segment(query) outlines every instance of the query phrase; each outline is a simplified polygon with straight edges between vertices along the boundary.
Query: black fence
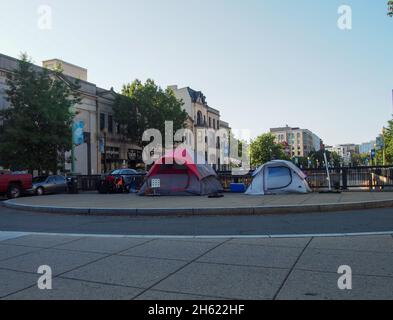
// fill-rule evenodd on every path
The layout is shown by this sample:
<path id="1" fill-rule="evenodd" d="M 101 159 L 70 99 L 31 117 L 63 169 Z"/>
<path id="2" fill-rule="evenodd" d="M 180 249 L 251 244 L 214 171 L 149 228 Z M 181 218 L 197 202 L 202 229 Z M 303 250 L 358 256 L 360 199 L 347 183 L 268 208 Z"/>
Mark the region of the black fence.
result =
<path id="1" fill-rule="evenodd" d="M 330 168 L 329 170 L 331 185 L 332 189 L 343 190 L 383 190 L 389 188 L 393 188 L 393 166 L 374 166 L 372 167 L 350 167 Z M 328 176 L 326 168 L 322 168 L 318 169 L 304 169 L 303 171 L 307 177 L 306 179 L 309 185 L 314 191 L 318 191 L 328 189 L 329 185 Z M 221 182 L 225 189 L 229 189 L 230 183 L 243 183 L 248 187 L 252 180 L 252 172 L 243 176 L 232 176 L 231 172 L 220 172 L 218 174 Z"/>
<path id="2" fill-rule="evenodd" d="M 378 166 L 376 167 L 353 167 L 331 168 L 329 170 L 332 189 L 347 190 L 383 190 L 389 188 L 393 188 L 393 166 Z M 303 171 L 307 176 L 307 181 L 312 189 L 316 191 L 327 189 L 329 185 L 327 172 L 325 168 L 319 169 L 304 169 Z M 225 190 L 230 190 L 230 183 L 244 183 L 247 187 L 251 184 L 252 178 L 252 172 L 241 176 L 233 176 L 229 170 L 225 172 L 218 172 L 218 176 Z M 96 191 L 100 181 L 104 177 L 101 175 L 86 175 L 82 176 L 78 176 L 78 189 L 82 191 Z M 145 180 L 145 175 L 141 174 L 127 177 L 132 181 L 133 187 L 138 190 L 141 188 Z"/>
<path id="3" fill-rule="evenodd" d="M 393 187 L 393 166 L 376 166 L 374 167 L 353 167 L 333 168 L 329 169 L 331 184 L 334 189 L 347 190 L 357 189 L 380 190 Z M 325 189 L 329 186 L 327 173 L 326 169 L 314 169 L 310 170 L 303 170 L 307 176 L 307 180 L 311 188 L 315 190 L 321 189 Z"/>
<path id="4" fill-rule="evenodd" d="M 82 191 L 97 191 L 100 181 L 106 178 L 102 175 L 79 175 L 81 176 L 77 176 L 78 180 L 78 189 Z M 128 183 L 132 185 L 132 187 L 138 190 L 141 188 L 145 180 L 145 176 L 144 174 L 141 174 L 137 175 L 122 175 Z"/>

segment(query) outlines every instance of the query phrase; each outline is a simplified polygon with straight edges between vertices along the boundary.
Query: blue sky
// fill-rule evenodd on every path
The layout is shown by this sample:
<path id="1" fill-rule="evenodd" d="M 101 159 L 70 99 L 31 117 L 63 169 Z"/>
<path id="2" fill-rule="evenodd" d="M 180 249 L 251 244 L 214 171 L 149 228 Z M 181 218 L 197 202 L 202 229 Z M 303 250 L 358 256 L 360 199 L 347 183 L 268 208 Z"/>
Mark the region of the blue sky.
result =
<path id="1" fill-rule="evenodd" d="M 223 120 L 228 121 L 235 129 L 250 129 L 253 136 L 268 131 L 270 127 L 288 125 L 311 129 L 328 144 L 365 142 L 375 138 L 392 114 L 393 65 L 392 18 L 387 17 L 387 0 L 296 0 L 138 0 L 77 0 L 28 0 L 0 0 L 0 53 L 16 57 L 23 51 L 28 53 L 38 65 L 44 59 L 59 58 L 89 69 L 89 80 L 102 87 L 120 89 L 122 84 L 138 78 L 142 80 L 152 78 L 163 87 L 174 84 L 204 91 L 210 106 L 221 110 Z M 43 4 L 51 5 L 53 14 L 53 28 L 49 31 L 37 28 L 37 7 Z M 337 27 L 338 7 L 343 4 L 350 5 L 353 11 L 353 30 L 343 31 Z"/>

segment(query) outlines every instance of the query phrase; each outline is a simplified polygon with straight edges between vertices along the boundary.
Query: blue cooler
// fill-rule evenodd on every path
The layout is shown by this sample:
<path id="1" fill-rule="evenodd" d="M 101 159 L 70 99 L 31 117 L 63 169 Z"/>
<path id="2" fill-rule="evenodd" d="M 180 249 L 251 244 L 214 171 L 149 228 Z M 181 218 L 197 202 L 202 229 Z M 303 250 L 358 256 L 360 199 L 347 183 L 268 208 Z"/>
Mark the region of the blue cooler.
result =
<path id="1" fill-rule="evenodd" d="M 245 184 L 241 183 L 231 183 L 230 186 L 230 192 L 235 193 L 244 193 L 246 192 L 246 188 Z"/>

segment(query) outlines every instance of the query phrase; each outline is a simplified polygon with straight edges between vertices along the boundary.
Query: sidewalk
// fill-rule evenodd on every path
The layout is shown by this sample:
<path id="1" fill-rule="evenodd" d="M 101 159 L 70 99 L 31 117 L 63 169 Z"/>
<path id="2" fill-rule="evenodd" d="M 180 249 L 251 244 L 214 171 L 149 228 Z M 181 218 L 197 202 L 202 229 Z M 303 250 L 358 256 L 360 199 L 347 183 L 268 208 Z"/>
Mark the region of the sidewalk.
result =
<path id="1" fill-rule="evenodd" d="M 143 197 L 133 194 L 120 194 L 104 195 L 96 193 L 84 193 L 76 195 L 58 195 L 38 197 L 27 197 L 4 202 L 6 206 L 10 208 L 46 212 L 103 215 L 175 215 L 199 215 L 220 214 L 224 215 L 243 214 L 291 213 L 306 212 L 317 212 L 364 209 L 393 207 L 393 192 L 344 192 L 340 194 L 323 194 L 315 193 L 303 195 L 301 194 L 258 196 L 249 196 L 242 194 L 226 193 L 224 197 L 212 199 L 205 197 Z"/>
<path id="2" fill-rule="evenodd" d="M 102 237 L 98 238 L 57 235 L 27 235 L 0 232 L 0 298 L 7 299 L 181 299 L 189 300 L 230 299 L 393 299 L 393 236 L 374 236 L 339 238 L 308 238 L 278 239 L 268 238 L 216 239 L 163 239 Z M 45 291 L 37 289 L 37 270 L 40 265 L 49 265 L 53 272 L 53 289 Z M 353 272 L 353 291 L 338 290 L 338 268 L 342 265 L 349 265 Z"/>

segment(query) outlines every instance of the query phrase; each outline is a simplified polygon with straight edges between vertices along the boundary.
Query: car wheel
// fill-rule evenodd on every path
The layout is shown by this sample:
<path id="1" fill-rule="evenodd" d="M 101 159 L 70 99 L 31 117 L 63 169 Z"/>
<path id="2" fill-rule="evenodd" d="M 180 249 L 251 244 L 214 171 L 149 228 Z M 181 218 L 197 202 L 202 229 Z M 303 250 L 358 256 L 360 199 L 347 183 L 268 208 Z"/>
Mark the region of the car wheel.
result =
<path id="1" fill-rule="evenodd" d="M 20 197 L 22 192 L 21 188 L 20 186 L 16 184 L 12 184 L 9 188 L 7 193 L 7 197 L 10 199 L 15 199 Z"/>
<path id="2" fill-rule="evenodd" d="M 37 188 L 36 193 L 37 196 L 41 196 L 45 194 L 44 189 L 42 187 L 38 187 L 40 188 Z"/>

